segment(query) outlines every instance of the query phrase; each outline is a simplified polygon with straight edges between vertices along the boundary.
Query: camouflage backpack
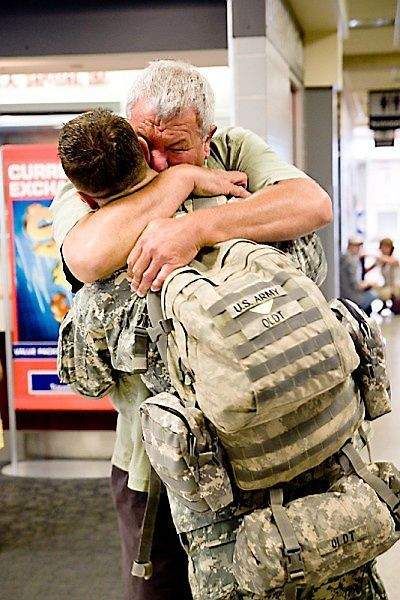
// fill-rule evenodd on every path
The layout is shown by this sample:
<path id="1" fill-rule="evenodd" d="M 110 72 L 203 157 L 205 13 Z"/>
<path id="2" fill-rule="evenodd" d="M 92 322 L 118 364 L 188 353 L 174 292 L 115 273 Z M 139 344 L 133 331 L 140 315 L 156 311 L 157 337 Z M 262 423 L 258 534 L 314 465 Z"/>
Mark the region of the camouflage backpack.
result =
<path id="1" fill-rule="evenodd" d="M 286 254 L 274 248 L 245 240 L 233 240 L 216 246 L 201 255 L 201 260 L 173 272 L 163 286 L 161 304 L 156 294 L 147 295 L 148 311 L 152 327 L 148 330 L 151 338 L 157 343 L 173 384 L 181 399 L 192 405 L 196 404 L 214 426 L 227 455 L 237 486 L 244 490 L 262 489 L 290 479 L 317 465 L 336 452 L 353 435 L 363 418 L 363 407 L 350 375 L 360 362 L 349 334 L 336 318 L 317 286 L 300 271 Z"/>

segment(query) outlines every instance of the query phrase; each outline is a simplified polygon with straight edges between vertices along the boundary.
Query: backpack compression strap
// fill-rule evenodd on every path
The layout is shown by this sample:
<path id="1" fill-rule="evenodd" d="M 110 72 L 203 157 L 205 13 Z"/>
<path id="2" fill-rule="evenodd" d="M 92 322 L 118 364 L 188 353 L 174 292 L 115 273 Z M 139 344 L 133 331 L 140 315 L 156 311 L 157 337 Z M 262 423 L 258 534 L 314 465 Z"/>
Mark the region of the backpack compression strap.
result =
<path id="1" fill-rule="evenodd" d="M 281 537 L 283 544 L 283 549 L 288 579 L 288 583 L 285 586 L 285 593 L 287 600 L 294 600 L 301 599 L 305 590 L 304 578 L 305 574 L 305 567 L 302 556 L 301 548 L 292 524 L 283 505 L 283 492 L 282 488 L 272 488 L 270 491 L 270 505 L 275 524 Z"/>
<path id="2" fill-rule="evenodd" d="M 369 471 L 366 464 L 356 448 L 349 442 L 343 447 L 341 451 L 345 456 L 358 476 L 374 490 L 378 496 L 389 508 L 397 525 L 400 525 L 400 497 L 394 493 L 388 485 L 380 478 Z M 397 474 L 400 480 L 400 473 Z"/>

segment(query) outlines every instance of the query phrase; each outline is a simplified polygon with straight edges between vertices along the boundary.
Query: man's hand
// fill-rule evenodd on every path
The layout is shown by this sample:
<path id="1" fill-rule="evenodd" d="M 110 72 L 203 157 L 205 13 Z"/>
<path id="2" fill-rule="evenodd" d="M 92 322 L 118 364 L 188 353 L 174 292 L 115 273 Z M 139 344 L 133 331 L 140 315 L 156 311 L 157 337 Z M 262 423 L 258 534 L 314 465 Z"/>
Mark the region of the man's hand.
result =
<path id="1" fill-rule="evenodd" d="M 127 260 L 128 268 L 128 275 L 132 280 L 132 289 L 140 296 L 145 296 L 149 289 L 153 291 L 159 291 L 166 278 L 174 269 L 187 265 L 199 252 L 201 245 L 197 239 L 196 232 L 193 228 L 188 226 L 190 221 L 185 216 L 177 219 L 169 218 L 160 218 L 152 221 L 145 229 L 137 241 Z"/>
<path id="2" fill-rule="evenodd" d="M 388 264 L 391 265 L 398 266 L 399 262 L 394 256 L 392 256 L 382 255 L 378 257 L 378 263 L 380 263 L 382 265 Z"/>
<path id="3" fill-rule="evenodd" d="M 239 171 L 229 171 L 210 169 L 205 167 L 189 166 L 193 171 L 194 179 L 194 186 L 193 193 L 197 196 L 215 196 L 219 195 L 234 196 L 240 198 L 247 198 L 251 194 L 246 190 L 247 184 L 247 175 Z"/>

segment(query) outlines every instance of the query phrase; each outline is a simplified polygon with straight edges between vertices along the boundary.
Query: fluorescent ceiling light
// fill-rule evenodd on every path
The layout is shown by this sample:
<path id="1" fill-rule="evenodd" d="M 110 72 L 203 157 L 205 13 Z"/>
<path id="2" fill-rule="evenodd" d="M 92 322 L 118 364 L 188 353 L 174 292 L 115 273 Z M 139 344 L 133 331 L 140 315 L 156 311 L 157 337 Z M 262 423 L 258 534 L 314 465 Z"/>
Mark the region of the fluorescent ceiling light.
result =
<path id="1" fill-rule="evenodd" d="M 392 26 L 395 24 L 395 20 L 392 18 L 363 19 L 358 19 L 354 18 L 349 20 L 348 25 L 350 29 L 371 29 Z"/>

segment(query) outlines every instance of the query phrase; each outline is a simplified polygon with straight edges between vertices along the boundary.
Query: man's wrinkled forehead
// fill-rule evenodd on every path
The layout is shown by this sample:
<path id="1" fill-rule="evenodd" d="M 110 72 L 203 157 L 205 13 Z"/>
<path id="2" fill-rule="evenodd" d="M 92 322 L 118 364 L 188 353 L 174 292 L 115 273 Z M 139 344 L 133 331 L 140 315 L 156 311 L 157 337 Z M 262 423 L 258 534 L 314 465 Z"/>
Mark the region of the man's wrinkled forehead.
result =
<path id="1" fill-rule="evenodd" d="M 130 121 L 132 125 L 136 130 L 140 131 L 144 129 L 151 129 L 154 133 L 163 137 L 175 136 L 180 133 L 188 135 L 200 135 L 201 131 L 199 126 L 197 113 L 194 108 L 185 108 L 177 114 L 165 117 L 159 114 L 153 103 L 149 102 L 139 102 L 131 109 Z"/>

